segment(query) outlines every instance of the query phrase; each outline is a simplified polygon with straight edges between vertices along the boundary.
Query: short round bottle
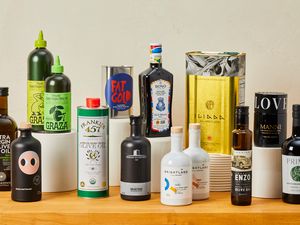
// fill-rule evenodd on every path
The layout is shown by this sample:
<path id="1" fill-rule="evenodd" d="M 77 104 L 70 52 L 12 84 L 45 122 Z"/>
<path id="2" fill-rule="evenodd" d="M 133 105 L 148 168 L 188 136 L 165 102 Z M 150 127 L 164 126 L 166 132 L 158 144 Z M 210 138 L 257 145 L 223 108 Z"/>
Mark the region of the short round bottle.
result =
<path id="1" fill-rule="evenodd" d="M 184 153 L 191 157 L 192 161 L 192 180 L 193 200 L 201 200 L 209 198 L 209 156 L 207 152 L 205 152 L 205 150 L 200 147 L 200 124 L 196 123 L 190 123 L 189 126 L 189 146 L 185 151 L 184 149 Z"/>
<path id="2" fill-rule="evenodd" d="M 192 161 L 190 157 L 183 152 L 183 127 L 171 127 L 171 151 L 164 156 L 161 161 L 161 203 L 165 205 L 171 205 L 175 206 L 184 205 L 188 205 L 192 203 Z"/>

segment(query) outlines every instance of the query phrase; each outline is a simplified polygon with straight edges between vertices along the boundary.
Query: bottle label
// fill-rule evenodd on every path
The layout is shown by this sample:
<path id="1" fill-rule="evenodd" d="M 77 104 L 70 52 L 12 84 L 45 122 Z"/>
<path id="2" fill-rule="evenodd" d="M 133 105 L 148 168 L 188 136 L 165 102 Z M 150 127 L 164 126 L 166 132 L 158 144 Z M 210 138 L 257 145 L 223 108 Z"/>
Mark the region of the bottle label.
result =
<path id="1" fill-rule="evenodd" d="M 44 100 L 45 104 L 44 115 L 45 113 L 44 129 L 47 131 L 60 132 L 67 131 L 71 130 L 71 94 L 70 92 L 64 93 L 49 93 L 45 92 L 45 96 Z"/>
<path id="2" fill-rule="evenodd" d="M 208 161 L 204 161 L 200 163 L 193 163 L 192 170 L 192 180 L 193 194 L 205 194 L 209 192 L 209 163 Z"/>
<path id="3" fill-rule="evenodd" d="M 152 111 L 151 118 L 151 130 L 155 132 L 162 132 L 168 130 L 170 127 L 170 110 L 171 104 L 170 106 L 171 94 L 171 86 L 170 82 L 165 80 L 159 79 L 160 80 L 153 81 L 150 86 L 151 94 L 152 98 L 151 99 L 151 107 Z"/>
<path id="4" fill-rule="evenodd" d="M 151 192 L 151 182 L 134 183 L 128 182 L 122 182 L 121 180 L 120 185 L 120 192 L 122 195 L 135 196 L 142 196 L 149 195 Z"/>
<path id="5" fill-rule="evenodd" d="M 43 126 L 44 124 L 44 81 L 34 81 L 28 80 L 27 83 L 27 121 L 31 123 L 33 125 L 38 125 Z"/>
<path id="6" fill-rule="evenodd" d="M 251 196 L 252 176 L 252 150 L 236 150 L 232 149 L 232 164 L 231 168 L 232 174 L 232 194 L 236 196 Z"/>
<path id="7" fill-rule="evenodd" d="M 0 134 L 0 187 L 6 187 L 10 186 L 10 171 L 11 166 L 10 147 L 11 139 L 9 135 L 5 134 Z"/>
<path id="8" fill-rule="evenodd" d="M 133 87 L 133 80 L 131 76 L 125 73 L 120 73 L 114 75 L 109 78 L 106 84 L 105 91 L 105 93 L 106 101 L 110 108 L 116 111 L 124 111 L 130 109 L 132 105 L 133 99 L 132 101 Z"/>
<path id="9" fill-rule="evenodd" d="M 282 155 L 282 175 L 283 193 L 290 194 L 294 194 L 299 195 L 300 193 L 300 156 L 294 156 Z"/>
<path id="10" fill-rule="evenodd" d="M 79 116 L 78 119 L 78 189 L 82 191 L 104 191 L 108 189 L 108 116 L 94 117 Z"/>
<path id="11" fill-rule="evenodd" d="M 184 200 L 185 199 L 192 198 L 192 185 L 191 187 L 192 182 L 191 178 L 192 176 L 192 172 L 190 167 L 162 167 L 161 172 L 161 198 L 166 199 L 172 200 L 173 199 L 180 200 L 180 199 Z"/>

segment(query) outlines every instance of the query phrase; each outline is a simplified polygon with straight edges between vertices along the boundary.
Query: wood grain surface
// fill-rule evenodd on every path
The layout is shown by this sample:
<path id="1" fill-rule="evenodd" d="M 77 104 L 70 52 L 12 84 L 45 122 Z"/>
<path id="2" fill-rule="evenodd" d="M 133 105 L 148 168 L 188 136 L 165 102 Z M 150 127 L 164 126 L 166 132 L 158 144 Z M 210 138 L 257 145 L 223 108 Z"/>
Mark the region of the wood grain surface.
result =
<path id="1" fill-rule="evenodd" d="M 0 192 L 0 225 L 56 225 L 60 224 L 67 225 L 74 225 L 123 224 L 149 225 L 162 224 L 168 225 L 183 224 L 213 224 L 231 225 L 240 224 L 245 225 L 264 224 L 262 225 L 271 224 L 275 225 L 286 224 L 300 224 L 300 205 L 285 204 L 279 199 L 263 199 L 253 198 L 253 202 L 251 206 L 232 206 L 230 200 L 230 193 L 226 192 L 212 192 L 209 200 L 199 201 L 194 201 L 192 205 L 176 207 L 165 206 L 160 204 L 159 194 L 153 192 L 151 200 L 147 201 L 137 202 L 124 201 L 119 196 L 119 188 L 113 186 L 110 190 L 110 197 L 106 198 L 92 199 L 78 198 L 76 192 L 52 193 L 43 193 L 43 198 L 41 202 L 25 203 L 13 202 L 10 198 L 10 192 Z"/>

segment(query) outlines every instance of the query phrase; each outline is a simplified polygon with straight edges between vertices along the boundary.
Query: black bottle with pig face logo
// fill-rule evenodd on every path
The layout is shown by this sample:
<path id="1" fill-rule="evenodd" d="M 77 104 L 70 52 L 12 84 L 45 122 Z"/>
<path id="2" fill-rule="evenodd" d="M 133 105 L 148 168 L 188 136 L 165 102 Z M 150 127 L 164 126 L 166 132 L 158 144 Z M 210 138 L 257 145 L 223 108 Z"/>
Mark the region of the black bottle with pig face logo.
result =
<path id="1" fill-rule="evenodd" d="M 42 200 L 41 199 L 41 143 L 31 135 L 31 125 L 27 123 L 21 123 L 19 130 L 20 130 L 20 137 L 12 142 L 11 149 L 12 149 L 11 154 L 12 166 L 11 170 L 12 176 L 12 190 L 11 194 L 12 200 L 16 201 L 25 202 L 30 202 Z"/>

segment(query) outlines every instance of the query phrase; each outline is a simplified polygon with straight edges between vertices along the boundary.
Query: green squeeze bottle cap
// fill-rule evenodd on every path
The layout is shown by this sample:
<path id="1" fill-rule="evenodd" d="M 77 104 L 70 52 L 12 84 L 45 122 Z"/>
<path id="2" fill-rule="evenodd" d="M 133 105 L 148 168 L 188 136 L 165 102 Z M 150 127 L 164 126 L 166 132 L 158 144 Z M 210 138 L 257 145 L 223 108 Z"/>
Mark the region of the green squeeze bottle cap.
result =
<path id="1" fill-rule="evenodd" d="M 36 40 L 35 41 L 35 47 L 38 48 L 45 48 L 47 46 L 47 42 L 48 41 L 44 40 L 43 36 L 43 32 L 42 29 L 39 33 L 38 39 Z"/>
<path id="2" fill-rule="evenodd" d="M 59 56 L 56 56 L 55 61 L 51 68 L 51 72 L 55 74 L 62 74 L 64 72 L 64 68 L 63 65 L 60 64 L 60 60 Z"/>

